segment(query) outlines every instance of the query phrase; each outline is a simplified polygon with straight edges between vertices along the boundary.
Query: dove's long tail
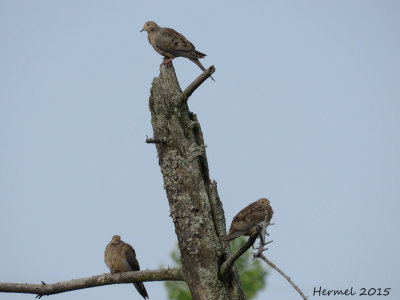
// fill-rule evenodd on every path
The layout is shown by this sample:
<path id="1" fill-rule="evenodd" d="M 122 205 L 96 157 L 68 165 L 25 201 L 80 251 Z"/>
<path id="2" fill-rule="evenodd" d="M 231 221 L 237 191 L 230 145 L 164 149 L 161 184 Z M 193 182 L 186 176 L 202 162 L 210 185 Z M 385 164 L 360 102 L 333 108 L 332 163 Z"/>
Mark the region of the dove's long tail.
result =
<path id="1" fill-rule="evenodd" d="M 143 283 L 141 282 L 137 282 L 139 283 L 133 283 L 133 284 L 141 296 L 145 299 L 147 298 L 148 299 L 149 297 Z"/>
<path id="2" fill-rule="evenodd" d="M 203 71 L 207 70 L 205 68 L 197 58 L 188 58 L 193 62 Z M 211 76 L 210 76 L 213 81 L 215 81 L 213 77 Z"/>
<path id="3" fill-rule="evenodd" d="M 235 232 L 228 234 L 222 238 L 223 241 L 227 241 L 229 242 L 247 233 L 247 231 L 235 231 Z"/>
<path id="4" fill-rule="evenodd" d="M 247 233 L 247 231 L 235 231 L 235 232 L 225 235 L 221 240 L 226 242 L 224 247 L 223 250 L 224 252 L 226 248 L 227 248 L 231 241 Z"/>
<path id="5" fill-rule="evenodd" d="M 199 51 L 195 50 L 195 54 L 199 55 L 198 56 L 198 58 L 203 58 L 207 55 Z"/>

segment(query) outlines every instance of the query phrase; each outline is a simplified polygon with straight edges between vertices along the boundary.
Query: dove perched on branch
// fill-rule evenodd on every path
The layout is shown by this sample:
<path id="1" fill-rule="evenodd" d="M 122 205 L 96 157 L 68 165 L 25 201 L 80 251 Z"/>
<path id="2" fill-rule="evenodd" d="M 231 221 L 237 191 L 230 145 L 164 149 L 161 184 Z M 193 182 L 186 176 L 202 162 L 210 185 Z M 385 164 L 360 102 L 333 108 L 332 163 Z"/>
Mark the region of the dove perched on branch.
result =
<path id="1" fill-rule="evenodd" d="M 136 258 L 135 252 L 131 245 L 122 241 L 119 235 L 114 235 L 111 241 L 107 244 L 104 255 L 105 263 L 110 269 L 111 273 L 125 272 L 132 271 L 136 271 L 140 270 L 139 264 Z M 142 282 L 133 283 L 139 293 L 144 299 L 149 298 L 146 290 Z"/>
<path id="2" fill-rule="evenodd" d="M 171 62 L 175 57 L 184 57 L 189 59 L 193 62 L 203 71 L 205 71 L 204 66 L 200 63 L 199 58 L 203 58 L 207 55 L 203 53 L 196 50 L 194 45 L 189 41 L 181 34 L 171 28 L 167 28 L 159 27 L 154 21 L 149 21 L 144 24 L 142 31 L 146 31 L 148 34 L 148 40 L 155 50 L 157 52 L 167 58 L 162 64 L 167 64 Z"/>
<path id="3" fill-rule="evenodd" d="M 273 211 L 270 205 L 270 201 L 266 198 L 262 198 L 249 205 L 240 211 L 233 219 L 228 233 L 221 239 L 229 242 L 240 236 L 245 235 L 250 235 L 254 233 L 258 225 L 264 222 L 268 226 L 273 215 Z"/>

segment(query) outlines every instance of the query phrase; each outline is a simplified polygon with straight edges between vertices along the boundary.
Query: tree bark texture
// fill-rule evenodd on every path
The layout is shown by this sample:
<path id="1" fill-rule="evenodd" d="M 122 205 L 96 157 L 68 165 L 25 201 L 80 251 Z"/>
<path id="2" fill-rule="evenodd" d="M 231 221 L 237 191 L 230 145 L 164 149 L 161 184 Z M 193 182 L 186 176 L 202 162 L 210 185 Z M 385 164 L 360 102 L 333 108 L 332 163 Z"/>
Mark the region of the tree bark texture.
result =
<path id="1" fill-rule="evenodd" d="M 172 65 L 161 65 L 159 77 L 153 80 L 149 102 L 149 106 L 151 113 L 151 121 L 154 133 L 153 139 L 163 139 L 164 143 L 156 143 L 160 166 L 169 203 L 171 216 L 173 220 L 181 254 L 183 277 L 190 289 L 193 299 L 198 300 L 245 299 L 240 286 L 235 268 L 225 280 L 218 278 L 219 258 L 224 251 L 219 237 L 224 235 L 226 226 L 224 214 L 217 190 L 216 182 L 210 180 L 204 141 L 200 125 L 195 114 L 189 111 L 186 97 L 182 97 L 182 92 Z"/>

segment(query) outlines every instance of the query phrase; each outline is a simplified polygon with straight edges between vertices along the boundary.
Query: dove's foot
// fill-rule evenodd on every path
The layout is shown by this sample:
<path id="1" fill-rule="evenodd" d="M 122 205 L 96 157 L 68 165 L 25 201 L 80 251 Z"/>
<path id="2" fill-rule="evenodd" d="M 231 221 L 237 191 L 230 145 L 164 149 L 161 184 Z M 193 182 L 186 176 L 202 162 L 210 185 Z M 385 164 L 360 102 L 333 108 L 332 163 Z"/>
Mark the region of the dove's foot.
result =
<path id="1" fill-rule="evenodd" d="M 35 298 L 40 299 L 45 295 L 43 294 L 37 294 Z M 46 285 L 47 284 L 43 281 L 41 281 L 42 285 Z"/>
<path id="2" fill-rule="evenodd" d="M 173 58 L 170 58 L 168 59 L 164 61 L 163 61 L 161 65 L 166 65 L 172 62 Z"/>

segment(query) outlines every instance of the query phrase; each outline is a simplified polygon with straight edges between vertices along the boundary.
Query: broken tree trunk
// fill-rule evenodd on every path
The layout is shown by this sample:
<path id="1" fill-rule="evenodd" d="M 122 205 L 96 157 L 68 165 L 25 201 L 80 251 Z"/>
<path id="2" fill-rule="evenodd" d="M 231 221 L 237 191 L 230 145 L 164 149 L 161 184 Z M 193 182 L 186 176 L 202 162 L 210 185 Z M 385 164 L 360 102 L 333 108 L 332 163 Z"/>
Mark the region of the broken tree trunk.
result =
<path id="1" fill-rule="evenodd" d="M 151 121 L 154 133 L 153 138 L 146 141 L 156 144 L 160 166 L 170 207 L 170 214 L 174 223 L 181 255 L 183 276 L 190 289 L 193 299 L 203 299 L 212 300 L 228 299 L 233 300 L 245 298 L 240 286 L 235 268 L 228 277 L 221 280 L 218 276 L 219 267 L 218 263 L 223 251 L 222 244 L 219 237 L 224 235 L 226 226 L 224 214 L 217 190 L 216 182 L 210 180 L 204 141 L 200 125 L 195 114 L 188 110 L 187 100 L 195 89 L 214 72 L 214 67 L 210 67 L 182 93 L 172 65 L 161 65 L 159 77 L 153 80 L 149 102 L 149 106 L 151 113 Z"/>

